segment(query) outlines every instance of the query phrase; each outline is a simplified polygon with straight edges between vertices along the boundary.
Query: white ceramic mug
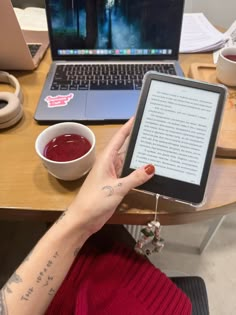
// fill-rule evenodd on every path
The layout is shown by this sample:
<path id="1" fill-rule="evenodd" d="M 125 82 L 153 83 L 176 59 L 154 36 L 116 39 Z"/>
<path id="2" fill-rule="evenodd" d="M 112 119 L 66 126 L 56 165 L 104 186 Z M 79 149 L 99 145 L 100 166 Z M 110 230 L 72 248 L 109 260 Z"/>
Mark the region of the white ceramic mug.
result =
<path id="1" fill-rule="evenodd" d="M 236 86 L 236 61 L 231 60 L 225 57 L 225 56 L 230 55 L 232 55 L 236 56 L 236 47 L 227 47 L 222 49 L 221 50 L 218 59 L 216 67 L 216 76 L 219 81 L 224 84 L 228 86 Z"/>
<path id="2" fill-rule="evenodd" d="M 48 172 L 58 179 L 67 180 L 74 180 L 78 179 L 88 173 L 92 166 L 95 160 L 95 136 L 91 129 L 84 125 L 78 123 L 68 122 L 60 123 L 50 126 L 40 133 L 36 140 L 35 144 L 35 148 L 38 155 L 41 159 L 44 165 Z M 44 156 L 44 150 L 46 145 L 54 138 L 66 134 L 77 134 L 86 138 L 90 142 L 91 146 L 90 150 L 84 155 L 77 159 L 63 162 L 54 161 L 49 159 Z"/>

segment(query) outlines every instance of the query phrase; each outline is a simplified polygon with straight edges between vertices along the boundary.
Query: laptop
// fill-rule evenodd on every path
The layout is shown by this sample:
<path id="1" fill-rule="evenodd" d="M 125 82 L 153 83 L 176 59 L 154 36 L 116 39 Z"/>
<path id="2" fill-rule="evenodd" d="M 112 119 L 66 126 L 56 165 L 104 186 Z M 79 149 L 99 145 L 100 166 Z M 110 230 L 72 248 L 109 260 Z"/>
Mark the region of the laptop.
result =
<path id="1" fill-rule="evenodd" d="M 79 1 L 46 0 L 46 9 L 52 58 L 53 61 L 41 94 L 34 117 L 38 123 L 52 123 L 64 121 L 76 121 L 84 123 L 119 123 L 128 119 L 135 114 L 144 73 L 150 70 L 154 70 L 179 76 L 184 76 L 178 61 L 179 48 L 184 4 L 184 0 L 151 0 L 87 1 L 83 0 Z"/>
<path id="2" fill-rule="evenodd" d="M 0 5 L 0 70 L 32 70 L 36 68 L 39 64 L 49 45 L 48 31 L 25 31 L 21 29 L 16 16 L 12 5 L 11 0 L 1 0 Z"/>

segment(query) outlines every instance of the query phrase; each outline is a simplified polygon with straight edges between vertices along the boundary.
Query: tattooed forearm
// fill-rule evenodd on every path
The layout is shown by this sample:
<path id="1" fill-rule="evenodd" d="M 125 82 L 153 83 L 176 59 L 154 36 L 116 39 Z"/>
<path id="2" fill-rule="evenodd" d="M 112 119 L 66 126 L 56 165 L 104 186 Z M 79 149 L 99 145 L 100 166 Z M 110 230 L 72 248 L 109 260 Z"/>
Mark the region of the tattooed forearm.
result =
<path id="1" fill-rule="evenodd" d="M 49 273 L 51 268 L 55 262 L 58 258 L 59 257 L 59 253 L 57 251 L 50 257 L 52 258 L 48 259 L 43 267 L 37 275 L 35 280 L 35 284 L 31 287 L 21 296 L 20 300 L 25 301 L 29 301 L 31 297 L 37 290 L 38 285 L 39 286 L 44 287 L 50 286 L 54 279 L 54 276 L 50 275 Z"/>
<path id="2" fill-rule="evenodd" d="M 113 187 L 108 185 L 102 187 L 102 191 L 103 190 L 107 192 L 107 195 L 108 197 L 113 195 L 115 191 L 115 188 L 123 186 L 122 185 L 122 183 L 118 183 L 117 185 Z"/>
<path id="3" fill-rule="evenodd" d="M 6 315 L 8 314 L 7 307 L 5 299 L 5 295 L 4 290 L 3 288 L 1 291 L 0 289 L 0 315 Z"/>

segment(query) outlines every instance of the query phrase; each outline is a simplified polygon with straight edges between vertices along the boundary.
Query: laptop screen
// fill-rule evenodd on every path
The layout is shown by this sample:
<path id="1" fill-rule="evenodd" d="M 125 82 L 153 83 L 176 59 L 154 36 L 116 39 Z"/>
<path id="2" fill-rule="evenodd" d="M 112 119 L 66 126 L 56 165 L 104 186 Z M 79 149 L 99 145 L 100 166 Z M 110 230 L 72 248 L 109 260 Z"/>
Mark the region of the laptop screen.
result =
<path id="1" fill-rule="evenodd" d="M 58 60 L 100 60 L 109 58 L 112 59 L 122 59 L 126 60 L 139 59 L 152 60 L 177 59 L 178 55 L 183 13 L 184 0 L 72 0 L 68 1 L 58 0 L 47 0 L 46 3 L 50 41 L 53 59 Z"/>

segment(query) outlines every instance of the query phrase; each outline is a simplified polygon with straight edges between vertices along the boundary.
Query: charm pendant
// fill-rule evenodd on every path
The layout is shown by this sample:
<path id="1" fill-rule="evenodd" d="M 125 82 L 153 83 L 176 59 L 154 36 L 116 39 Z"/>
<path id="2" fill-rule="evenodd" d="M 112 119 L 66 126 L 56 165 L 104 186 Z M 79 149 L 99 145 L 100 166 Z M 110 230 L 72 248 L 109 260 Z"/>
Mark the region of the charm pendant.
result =
<path id="1" fill-rule="evenodd" d="M 164 246 L 164 241 L 160 236 L 160 223 L 157 221 L 152 221 L 147 224 L 147 226 L 142 229 L 140 233 L 140 237 L 137 242 L 135 246 L 135 251 L 140 254 L 143 255 L 149 256 L 155 253 L 159 253 L 162 249 Z"/>
<path id="2" fill-rule="evenodd" d="M 164 241 L 165 240 L 160 237 L 160 233 L 161 227 L 160 222 L 157 221 L 157 216 L 158 204 L 160 195 L 156 194 L 156 198 L 155 213 L 154 220 L 148 223 L 147 226 L 142 229 L 141 228 L 140 236 L 134 248 L 136 252 L 142 255 L 150 256 L 151 255 L 160 252 L 164 246 Z"/>

